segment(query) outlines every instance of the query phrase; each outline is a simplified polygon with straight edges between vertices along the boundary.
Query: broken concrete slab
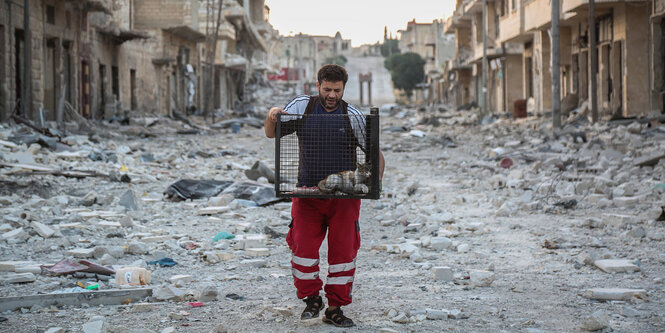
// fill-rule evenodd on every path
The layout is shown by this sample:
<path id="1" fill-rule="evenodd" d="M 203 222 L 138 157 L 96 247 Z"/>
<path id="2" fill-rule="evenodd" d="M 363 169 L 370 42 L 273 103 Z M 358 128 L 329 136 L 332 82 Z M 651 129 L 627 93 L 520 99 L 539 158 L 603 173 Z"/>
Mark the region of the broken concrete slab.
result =
<path id="1" fill-rule="evenodd" d="M 55 231 L 53 229 L 46 225 L 36 221 L 31 222 L 31 224 L 32 228 L 42 237 L 44 238 L 48 238 L 54 235 Z"/>
<path id="2" fill-rule="evenodd" d="M 471 283 L 475 286 L 481 287 L 488 286 L 493 282 L 495 278 L 495 274 L 493 272 L 489 271 L 475 270 L 476 271 L 471 271 L 469 274 Z"/>
<path id="3" fill-rule="evenodd" d="M 248 248 L 246 249 L 245 250 L 245 255 L 252 257 L 262 257 L 269 256 L 271 251 L 267 248 Z"/>
<path id="4" fill-rule="evenodd" d="M 222 214 L 227 212 L 231 210 L 232 209 L 228 206 L 214 206 L 210 207 L 207 207 L 199 209 L 196 213 L 198 215 L 211 215 Z"/>
<path id="5" fill-rule="evenodd" d="M 82 258 L 84 259 L 93 257 L 95 249 L 93 248 L 76 248 L 78 249 L 73 249 L 66 252 L 66 254 L 72 256 L 76 258 Z"/>
<path id="6" fill-rule="evenodd" d="M 450 267 L 442 266 L 436 266 L 438 267 L 433 267 L 432 272 L 433 272 L 435 281 L 449 282 L 453 280 L 454 277 L 452 269 Z"/>
<path id="7" fill-rule="evenodd" d="M 5 233 L 0 236 L 3 240 L 16 239 L 21 240 L 25 240 L 30 236 L 24 230 L 23 228 L 19 228 L 11 231 L 9 231 Z"/>
<path id="8" fill-rule="evenodd" d="M 591 315 L 584 323 L 583 328 L 587 331 L 596 331 L 601 330 L 607 327 L 609 327 L 610 323 L 610 317 L 606 312 L 602 310 L 598 310 Z"/>
<path id="9" fill-rule="evenodd" d="M 595 288 L 584 291 L 583 296 L 586 298 L 598 300 L 629 300 L 634 297 L 639 298 L 646 298 L 646 290 L 642 289 L 611 288 Z"/>
<path id="10" fill-rule="evenodd" d="M 604 259 L 600 260 L 595 260 L 594 265 L 603 271 L 609 273 L 635 272 L 639 271 L 641 267 L 639 267 L 629 260 L 623 259 Z"/>
<path id="11" fill-rule="evenodd" d="M 11 274 L 4 276 L 0 277 L 0 282 L 3 283 L 9 284 L 20 283 L 25 283 L 32 282 L 36 281 L 36 276 L 32 273 L 17 273 L 15 274 Z"/>
<path id="12" fill-rule="evenodd" d="M 17 267 L 32 265 L 38 264 L 32 261 L 0 261 L 0 271 L 11 272 L 15 272 Z"/>
<path id="13" fill-rule="evenodd" d="M 633 163 L 634 166 L 644 167 L 645 166 L 655 166 L 661 159 L 665 158 L 665 153 L 660 152 L 662 153 L 658 153 L 641 157 L 636 159 Z"/>

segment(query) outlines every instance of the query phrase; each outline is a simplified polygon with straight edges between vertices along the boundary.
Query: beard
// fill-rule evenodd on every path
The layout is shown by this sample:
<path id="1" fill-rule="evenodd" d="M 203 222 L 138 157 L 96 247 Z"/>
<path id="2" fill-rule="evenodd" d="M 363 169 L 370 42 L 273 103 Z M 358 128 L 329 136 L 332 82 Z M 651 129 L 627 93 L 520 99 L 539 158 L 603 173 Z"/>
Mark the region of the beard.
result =
<path id="1" fill-rule="evenodd" d="M 323 105 L 325 109 L 330 110 L 336 110 L 339 105 L 341 98 L 334 99 L 332 98 L 324 98 L 324 97 L 320 92 L 319 94 L 319 98 Z M 330 103 L 335 103 L 331 105 Z"/>

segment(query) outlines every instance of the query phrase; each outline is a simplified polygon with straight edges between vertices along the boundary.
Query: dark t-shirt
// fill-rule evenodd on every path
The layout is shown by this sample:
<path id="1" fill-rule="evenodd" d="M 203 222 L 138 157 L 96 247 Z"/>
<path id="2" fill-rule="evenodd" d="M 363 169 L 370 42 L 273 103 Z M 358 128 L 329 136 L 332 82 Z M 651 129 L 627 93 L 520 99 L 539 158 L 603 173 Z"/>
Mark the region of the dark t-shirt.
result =
<path id="1" fill-rule="evenodd" d="M 298 182 L 298 186 L 305 186 L 310 187 L 317 186 L 319 182 L 329 175 L 343 171 L 356 169 L 355 153 L 356 143 L 355 137 L 350 127 L 349 120 L 341 116 L 329 116 L 343 114 L 341 104 L 334 112 L 327 112 L 320 103 L 317 103 L 311 117 L 306 117 L 303 127 L 298 133 L 300 149 L 300 159 Z"/>

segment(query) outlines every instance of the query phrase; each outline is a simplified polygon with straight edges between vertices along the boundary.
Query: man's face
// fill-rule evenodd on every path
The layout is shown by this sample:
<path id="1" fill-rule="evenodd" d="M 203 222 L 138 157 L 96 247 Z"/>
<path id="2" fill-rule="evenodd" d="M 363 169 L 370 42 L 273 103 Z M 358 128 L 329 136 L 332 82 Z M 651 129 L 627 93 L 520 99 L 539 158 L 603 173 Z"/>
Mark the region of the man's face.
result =
<path id="1" fill-rule="evenodd" d="M 332 82 L 324 80 L 319 84 L 317 81 L 317 88 L 319 92 L 319 96 L 322 104 L 327 111 L 333 111 L 337 108 L 340 101 L 343 95 L 344 89 L 344 85 L 343 81 L 338 81 Z"/>

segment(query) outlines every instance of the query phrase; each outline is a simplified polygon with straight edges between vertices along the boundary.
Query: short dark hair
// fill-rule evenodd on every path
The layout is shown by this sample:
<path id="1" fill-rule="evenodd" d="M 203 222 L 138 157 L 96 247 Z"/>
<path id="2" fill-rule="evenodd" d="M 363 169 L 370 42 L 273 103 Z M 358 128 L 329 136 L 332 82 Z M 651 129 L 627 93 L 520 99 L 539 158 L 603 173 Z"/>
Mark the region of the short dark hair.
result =
<path id="1" fill-rule="evenodd" d="M 324 81 L 333 82 L 343 81 L 344 87 L 348 80 L 348 74 L 344 67 L 334 64 L 328 64 L 321 67 L 318 72 L 317 77 L 319 85 Z"/>

